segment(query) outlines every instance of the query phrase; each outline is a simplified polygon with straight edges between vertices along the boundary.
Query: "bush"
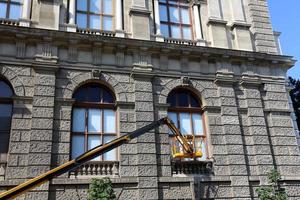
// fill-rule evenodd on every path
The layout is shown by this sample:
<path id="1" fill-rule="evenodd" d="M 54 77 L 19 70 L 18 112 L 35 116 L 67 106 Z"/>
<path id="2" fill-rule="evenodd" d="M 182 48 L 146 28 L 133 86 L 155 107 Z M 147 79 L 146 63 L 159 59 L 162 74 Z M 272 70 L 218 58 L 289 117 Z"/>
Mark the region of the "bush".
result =
<path id="1" fill-rule="evenodd" d="M 114 200 L 116 199 L 116 195 L 115 195 L 112 187 L 112 183 L 110 179 L 108 178 L 104 178 L 102 179 L 92 179 L 89 190 L 88 191 L 88 200 Z"/>

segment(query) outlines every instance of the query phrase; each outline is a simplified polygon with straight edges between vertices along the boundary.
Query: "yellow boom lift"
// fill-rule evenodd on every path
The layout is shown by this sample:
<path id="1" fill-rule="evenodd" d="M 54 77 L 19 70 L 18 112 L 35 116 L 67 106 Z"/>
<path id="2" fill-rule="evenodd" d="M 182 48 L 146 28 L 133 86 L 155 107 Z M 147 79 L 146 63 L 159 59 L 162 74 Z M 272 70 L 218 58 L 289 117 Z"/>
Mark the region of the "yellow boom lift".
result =
<path id="1" fill-rule="evenodd" d="M 54 178 L 72 170 L 74 170 L 84 163 L 117 147 L 124 144 L 137 137 L 149 131 L 162 125 L 167 125 L 174 135 L 174 136 L 182 146 L 183 152 L 185 153 L 180 153 L 180 158 L 202 157 L 202 152 L 194 152 L 193 148 L 188 142 L 188 140 L 184 137 L 182 135 L 171 120 L 167 116 L 150 124 L 138 129 L 133 132 L 126 135 L 120 137 L 110 142 L 103 145 L 100 145 L 86 152 L 74 159 L 49 171 L 42 174 L 19 185 L 7 191 L 0 194 L 0 200 L 13 199 L 30 190 Z"/>

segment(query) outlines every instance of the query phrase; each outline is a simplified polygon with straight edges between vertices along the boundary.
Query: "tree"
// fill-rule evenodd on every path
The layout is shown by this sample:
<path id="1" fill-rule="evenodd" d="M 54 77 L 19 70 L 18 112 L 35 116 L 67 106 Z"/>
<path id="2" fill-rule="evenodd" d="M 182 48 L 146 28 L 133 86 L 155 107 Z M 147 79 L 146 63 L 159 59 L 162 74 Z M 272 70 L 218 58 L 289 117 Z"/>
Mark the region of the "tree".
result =
<path id="1" fill-rule="evenodd" d="M 106 177 L 107 178 L 99 179 L 92 179 L 89 190 L 88 191 L 88 200 L 114 200 L 116 199 L 116 195 L 115 195 L 112 187 L 112 183 L 110 179 Z"/>
<path id="2" fill-rule="evenodd" d="M 281 178 L 281 177 L 278 171 L 274 169 L 269 172 L 268 175 L 268 181 L 270 185 L 266 186 L 263 186 L 256 189 L 256 193 L 257 193 L 260 200 L 288 200 L 288 197 L 286 191 L 285 193 L 285 189 L 280 187 L 280 183 L 279 182 Z"/>
<path id="3" fill-rule="evenodd" d="M 289 77 L 289 85 L 293 88 L 290 90 L 290 94 L 294 109 L 297 120 L 297 124 L 299 129 L 300 129 L 300 81 L 292 78 L 293 77 Z"/>

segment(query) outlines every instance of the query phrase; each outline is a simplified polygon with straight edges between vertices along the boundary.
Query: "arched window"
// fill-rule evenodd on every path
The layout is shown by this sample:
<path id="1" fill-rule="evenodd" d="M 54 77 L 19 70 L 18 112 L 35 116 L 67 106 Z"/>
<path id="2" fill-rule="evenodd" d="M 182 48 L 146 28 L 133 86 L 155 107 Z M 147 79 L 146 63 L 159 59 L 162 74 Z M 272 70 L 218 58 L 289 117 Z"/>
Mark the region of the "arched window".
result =
<path id="1" fill-rule="evenodd" d="M 9 139 L 11 126 L 12 106 L 12 101 L 11 97 L 13 96 L 13 91 L 9 85 L 5 81 L 0 79 L 0 163 L 6 163 L 7 161 L 7 155 L 9 143 Z"/>
<path id="2" fill-rule="evenodd" d="M 72 117 L 72 150 L 71 157 L 74 158 L 91 149 L 98 145 L 106 143 L 116 138 L 117 136 L 116 116 L 115 107 L 115 98 L 111 91 L 106 87 L 102 85 L 95 83 L 91 83 L 85 85 L 81 87 L 74 93 L 73 98 L 76 100 L 73 108 Z M 114 149 L 94 159 L 93 161 L 112 161 L 117 160 L 117 151 L 118 150 Z"/>
<path id="3" fill-rule="evenodd" d="M 20 16 L 21 18 L 22 6 L 23 0 L 0 0 L 0 18 L 4 18 L 16 20 L 19 20 Z"/>
<path id="4" fill-rule="evenodd" d="M 79 29 L 84 29 L 101 30 L 112 31 L 114 23 L 113 24 L 114 13 L 113 4 L 114 0 L 76 0 L 76 23 Z"/>
<path id="5" fill-rule="evenodd" d="M 206 136 L 205 131 L 204 119 L 202 115 L 202 111 L 200 102 L 198 98 L 194 94 L 188 90 L 182 89 L 178 89 L 171 91 L 166 102 L 170 104 L 168 111 L 168 115 L 170 119 L 174 122 L 177 127 L 181 132 L 188 140 L 190 144 L 192 144 L 195 153 L 201 151 L 204 155 L 200 158 L 194 158 L 200 160 L 206 160 L 207 158 Z M 182 151 L 181 147 L 172 135 L 170 135 L 172 146 L 172 148 L 176 148 L 176 151 Z M 172 149 L 174 154 L 175 149 Z"/>
<path id="6" fill-rule="evenodd" d="M 193 39 L 192 34 L 192 24 L 190 4 L 186 1 L 180 0 L 159 0 L 159 14 L 160 18 L 161 30 L 163 36 L 168 38 L 185 39 L 189 40 Z"/>

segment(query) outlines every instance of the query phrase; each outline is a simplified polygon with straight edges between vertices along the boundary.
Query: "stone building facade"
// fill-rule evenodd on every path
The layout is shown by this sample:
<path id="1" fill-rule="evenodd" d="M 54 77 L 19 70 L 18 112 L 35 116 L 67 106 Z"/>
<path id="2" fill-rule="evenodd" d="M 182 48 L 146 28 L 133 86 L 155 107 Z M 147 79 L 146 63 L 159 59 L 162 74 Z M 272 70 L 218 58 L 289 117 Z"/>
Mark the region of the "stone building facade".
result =
<path id="1" fill-rule="evenodd" d="M 86 199 L 90 179 L 107 176 L 111 178 L 118 199 L 256 199 L 255 188 L 267 183 L 266 173 L 275 167 L 283 176 L 282 185 L 287 191 L 290 199 L 300 199 L 300 160 L 297 142 L 298 132 L 293 125 L 293 111 L 289 104 L 285 80 L 286 72 L 294 63 L 293 57 L 281 55 L 277 36 L 271 28 L 267 0 L 205 0 L 187 1 L 155 0 L 100 0 L 96 1 L 64 0 L 12 0 L 0 2 L 0 110 L 1 145 L 0 160 L 0 193 L 12 187 L 68 161 L 79 148 L 85 150 L 100 141 L 89 139 L 89 132 L 83 131 L 86 138 L 76 140 L 75 127 L 86 119 L 75 112 L 91 113 L 89 104 L 80 102 L 81 89 L 100 87 L 102 93 L 101 100 L 91 107 L 99 113 L 111 109 L 116 115 L 103 115 L 102 126 L 106 128 L 115 125 L 114 132 L 119 136 L 130 132 L 160 118 L 176 112 L 181 128 L 187 127 L 184 113 L 196 118 L 186 120 L 193 124 L 193 133 L 188 133 L 193 140 L 200 139 L 204 156 L 200 159 L 172 159 L 171 137 L 166 126 L 156 129 L 118 148 L 112 158 L 110 153 L 98 160 L 86 164 L 76 171 L 65 174 L 20 197 L 20 199 Z M 172 96 L 188 95 L 190 108 L 175 109 L 182 100 L 172 100 Z M 75 105 L 86 105 L 81 110 Z"/>

